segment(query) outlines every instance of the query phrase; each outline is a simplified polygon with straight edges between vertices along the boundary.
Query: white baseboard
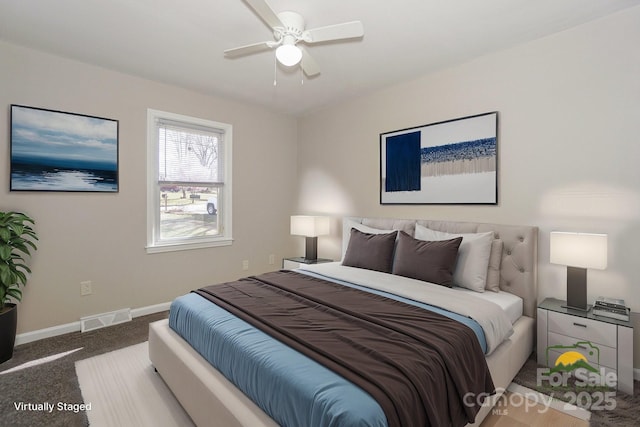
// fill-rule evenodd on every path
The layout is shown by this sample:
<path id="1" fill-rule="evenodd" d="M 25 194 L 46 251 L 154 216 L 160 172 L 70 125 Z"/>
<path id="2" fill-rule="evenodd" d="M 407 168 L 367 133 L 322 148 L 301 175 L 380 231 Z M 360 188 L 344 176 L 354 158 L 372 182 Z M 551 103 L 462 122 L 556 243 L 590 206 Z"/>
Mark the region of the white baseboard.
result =
<path id="1" fill-rule="evenodd" d="M 77 332 L 81 330 L 81 322 L 79 321 L 69 323 L 20 334 L 16 335 L 15 346 L 39 340 L 73 332 Z M 156 313 L 169 310 L 170 302 L 169 302 L 133 309 L 130 311 L 133 318 Z"/>
<path id="2" fill-rule="evenodd" d="M 169 310 L 171 302 L 167 302 L 159 304 L 133 309 L 131 310 L 131 314 L 133 318 L 147 315 Z"/>
<path id="3" fill-rule="evenodd" d="M 15 345 L 25 344 L 31 342 L 43 339 L 73 332 L 80 331 L 81 327 L 80 321 L 69 323 L 62 325 L 60 325 L 25 333 L 19 334 L 16 335 Z"/>

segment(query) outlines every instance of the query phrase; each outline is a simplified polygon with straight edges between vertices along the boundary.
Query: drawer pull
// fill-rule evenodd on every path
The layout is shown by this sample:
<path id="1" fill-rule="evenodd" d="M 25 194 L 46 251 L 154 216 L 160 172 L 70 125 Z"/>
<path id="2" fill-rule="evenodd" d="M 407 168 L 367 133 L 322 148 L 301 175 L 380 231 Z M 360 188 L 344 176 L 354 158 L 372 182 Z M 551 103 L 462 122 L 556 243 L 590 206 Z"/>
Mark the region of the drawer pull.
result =
<path id="1" fill-rule="evenodd" d="M 587 328 L 587 325 L 574 322 L 573 321 L 573 325 L 585 328 Z"/>

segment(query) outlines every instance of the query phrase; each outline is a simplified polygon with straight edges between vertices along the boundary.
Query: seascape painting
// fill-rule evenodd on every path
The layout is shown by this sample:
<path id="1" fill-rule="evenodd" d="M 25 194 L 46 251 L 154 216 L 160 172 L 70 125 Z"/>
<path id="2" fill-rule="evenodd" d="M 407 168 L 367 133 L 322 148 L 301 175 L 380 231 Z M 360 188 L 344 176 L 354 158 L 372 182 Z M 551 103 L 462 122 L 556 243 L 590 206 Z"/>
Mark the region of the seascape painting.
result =
<path id="1" fill-rule="evenodd" d="M 380 134 L 380 204 L 497 204 L 497 112 L 493 112 Z"/>
<path id="2" fill-rule="evenodd" d="M 111 192 L 118 192 L 118 121 L 116 120 L 17 105 L 11 105 L 11 157 L 10 190 L 15 191 Z"/>

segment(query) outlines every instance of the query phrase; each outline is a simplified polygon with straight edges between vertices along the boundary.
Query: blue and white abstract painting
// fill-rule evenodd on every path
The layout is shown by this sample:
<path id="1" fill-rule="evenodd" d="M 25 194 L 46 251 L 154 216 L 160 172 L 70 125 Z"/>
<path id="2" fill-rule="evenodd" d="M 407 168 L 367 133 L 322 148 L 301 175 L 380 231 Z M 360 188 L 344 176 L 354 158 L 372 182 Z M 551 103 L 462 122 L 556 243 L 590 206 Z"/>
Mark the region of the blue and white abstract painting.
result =
<path id="1" fill-rule="evenodd" d="M 382 204 L 497 204 L 497 113 L 493 112 L 402 130 L 380 134 L 381 170 L 381 191 L 380 200 Z"/>
<path id="2" fill-rule="evenodd" d="M 118 121 L 103 118 L 16 105 L 11 105 L 11 179 L 10 190 L 15 191 L 58 191 L 81 192 L 118 192 Z"/>

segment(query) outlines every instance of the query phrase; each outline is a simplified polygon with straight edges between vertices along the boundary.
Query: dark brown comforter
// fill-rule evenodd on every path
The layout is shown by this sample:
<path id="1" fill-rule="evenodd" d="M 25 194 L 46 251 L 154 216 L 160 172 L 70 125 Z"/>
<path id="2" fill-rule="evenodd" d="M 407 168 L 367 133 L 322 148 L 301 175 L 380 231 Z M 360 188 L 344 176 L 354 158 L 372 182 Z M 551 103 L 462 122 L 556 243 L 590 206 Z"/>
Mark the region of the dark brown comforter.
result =
<path id="1" fill-rule="evenodd" d="M 428 426 L 461 426 L 473 421 L 480 407 L 465 405 L 464 394 L 494 393 L 494 387 L 483 353 L 474 333 L 470 328 L 444 316 L 404 303 L 291 271 L 279 271 L 220 285 L 209 286 L 194 291 L 263 331 L 329 368 L 360 387 L 377 400 L 386 415 L 389 427 Z M 476 398 L 467 398 L 467 402 L 476 402 Z"/>

